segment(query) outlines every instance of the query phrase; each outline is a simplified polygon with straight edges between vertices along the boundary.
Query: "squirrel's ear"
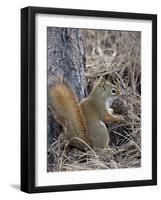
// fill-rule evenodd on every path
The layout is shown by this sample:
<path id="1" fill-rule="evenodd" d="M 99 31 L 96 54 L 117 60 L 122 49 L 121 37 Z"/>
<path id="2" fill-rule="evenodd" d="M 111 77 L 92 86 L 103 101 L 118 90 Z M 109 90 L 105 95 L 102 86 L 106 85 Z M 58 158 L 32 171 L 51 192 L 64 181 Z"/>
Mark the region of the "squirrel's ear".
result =
<path id="1" fill-rule="evenodd" d="M 99 79 L 99 82 L 103 82 L 106 81 L 104 77 L 102 75 Z"/>
<path id="2" fill-rule="evenodd" d="M 99 84 L 104 85 L 105 85 L 106 81 L 106 80 L 102 75 L 99 80 Z"/>

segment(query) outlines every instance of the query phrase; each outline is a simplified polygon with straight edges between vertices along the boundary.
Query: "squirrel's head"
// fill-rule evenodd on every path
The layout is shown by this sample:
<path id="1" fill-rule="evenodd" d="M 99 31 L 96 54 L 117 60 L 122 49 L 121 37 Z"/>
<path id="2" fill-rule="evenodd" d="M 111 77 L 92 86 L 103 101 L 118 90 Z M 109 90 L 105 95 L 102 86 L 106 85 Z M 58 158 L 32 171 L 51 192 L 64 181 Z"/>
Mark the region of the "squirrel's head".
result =
<path id="1" fill-rule="evenodd" d="M 100 99 L 101 99 L 106 102 L 107 101 L 111 100 L 115 100 L 116 98 L 120 96 L 120 92 L 118 88 L 114 85 L 108 81 L 106 81 L 102 76 L 96 84 L 95 84 L 94 88 L 93 88 L 95 92 L 96 92 Z"/>

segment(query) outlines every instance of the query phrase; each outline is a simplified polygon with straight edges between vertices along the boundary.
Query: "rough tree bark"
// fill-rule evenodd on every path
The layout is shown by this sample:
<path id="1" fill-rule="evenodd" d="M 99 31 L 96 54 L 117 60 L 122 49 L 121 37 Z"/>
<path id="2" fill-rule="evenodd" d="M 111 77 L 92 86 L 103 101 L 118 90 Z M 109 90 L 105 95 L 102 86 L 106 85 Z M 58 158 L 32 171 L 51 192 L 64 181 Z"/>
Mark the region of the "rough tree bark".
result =
<path id="1" fill-rule="evenodd" d="M 54 81 L 56 81 L 59 75 L 63 76 L 66 81 L 72 86 L 79 100 L 86 96 L 87 91 L 86 88 L 85 78 L 84 74 L 85 60 L 85 54 L 84 50 L 83 37 L 80 29 L 68 28 L 62 28 L 48 27 L 47 30 L 47 56 L 48 78 L 48 87 L 49 87 L 54 84 Z M 61 131 L 61 128 L 59 124 L 55 121 L 54 121 L 50 110 L 48 110 L 48 148 L 49 148 Z"/>

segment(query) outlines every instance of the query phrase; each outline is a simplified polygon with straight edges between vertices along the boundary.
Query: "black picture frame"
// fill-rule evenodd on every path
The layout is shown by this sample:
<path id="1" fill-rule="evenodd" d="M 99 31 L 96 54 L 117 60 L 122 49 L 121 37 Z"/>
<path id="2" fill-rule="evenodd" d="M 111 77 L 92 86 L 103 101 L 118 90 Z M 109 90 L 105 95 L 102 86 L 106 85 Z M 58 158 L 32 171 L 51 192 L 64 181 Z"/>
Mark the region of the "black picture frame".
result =
<path id="1" fill-rule="evenodd" d="M 28 193 L 47 192 L 91 189 L 125 187 L 138 186 L 157 185 L 157 15 L 151 14 L 128 13 L 103 11 L 89 10 L 64 9 L 58 8 L 31 7 L 21 8 L 21 190 Z M 152 179 L 148 180 L 129 181 L 100 183 L 79 184 L 71 185 L 47 186 L 39 187 L 35 186 L 35 119 L 35 93 L 36 91 L 35 84 L 35 21 L 35 14 L 57 14 L 64 15 L 81 16 L 117 18 L 125 19 L 152 20 Z"/>

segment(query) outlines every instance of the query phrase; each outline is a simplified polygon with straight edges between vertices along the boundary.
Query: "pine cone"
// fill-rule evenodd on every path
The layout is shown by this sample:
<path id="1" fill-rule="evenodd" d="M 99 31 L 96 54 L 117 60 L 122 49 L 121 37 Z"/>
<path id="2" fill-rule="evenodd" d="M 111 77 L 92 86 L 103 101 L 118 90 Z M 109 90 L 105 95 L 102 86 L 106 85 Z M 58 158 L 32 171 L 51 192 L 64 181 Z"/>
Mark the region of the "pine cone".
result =
<path id="1" fill-rule="evenodd" d="M 127 107 L 124 100 L 120 98 L 118 98 L 114 100 L 111 107 L 114 111 L 115 114 L 122 115 L 126 114 L 128 110 L 127 111 Z"/>

